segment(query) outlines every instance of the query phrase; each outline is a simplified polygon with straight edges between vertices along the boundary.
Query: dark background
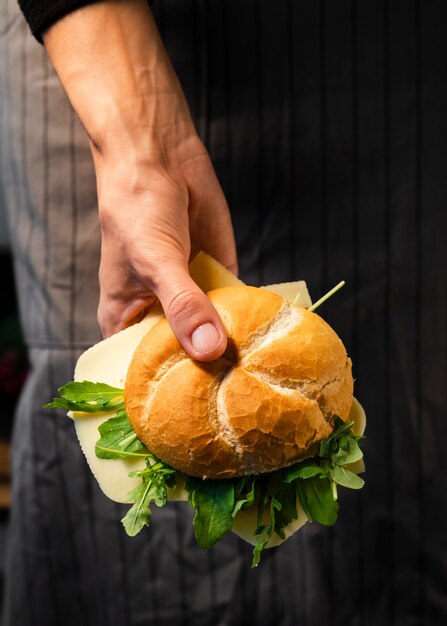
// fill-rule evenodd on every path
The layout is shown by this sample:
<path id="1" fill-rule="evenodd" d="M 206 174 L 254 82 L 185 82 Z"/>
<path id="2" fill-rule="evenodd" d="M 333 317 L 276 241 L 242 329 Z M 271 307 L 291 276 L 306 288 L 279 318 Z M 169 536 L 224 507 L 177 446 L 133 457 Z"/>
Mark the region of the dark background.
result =
<path id="1" fill-rule="evenodd" d="M 157 4 L 162 31 L 233 211 L 243 279 L 254 285 L 305 277 L 314 300 L 343 278 L 348 286 L 319 311 L 339 331 L 353 358 L 357 395 L 367 409 L 367 485 L 362 493 L 346 494 L 339 524 L 309 542 L 309 560 L 322 559 L 326 564 L 324 590 L 319 576 L 307 575 L 308 613 L 309 624 L 349 623 L 441 625 L 447 620 L 447 558 L 445 534 L 447 519 L 446 429 L 447 163 L 447 4 L 440 1 L 319 1 L 311 2 L 203 2 L 163 2 Z"/>
<path id="2" fill-rule="evenodd" d="M 363 492 L 343 493 L 340 519 L 334 528 L 317 530 L 312 524 L 268 558 L 266 569 L 269 615 L 261 615 L 257 602 L 250 606 L 250 623 L 282 623 L 281 589 L 287 585 L 288 608 L 300 625 L 322 624 L 440 626 L 447 623 L 447 557 L 445 531 L 447 524 L 446 418 L 447 372 L 447 4 L 440 0 L 336 1 L 162 0 L 154 6 L 166 44 L 184 86 L 199 131 L 209 149 L 233 213 L 243 280 L 254 285 L 305 278 L 314 300 L 343 278 L 348 286 L 318 311 L 337 329 L 353 359 L 357 396 L 367 409 L 367 483 Z M 287 577 L 288 553 L 300 559 L 297 579 Z M 247 572 L 246 579 L 254 582 L 264 574 Z M 181 581 L 187 591 L 190 580 Z"/>

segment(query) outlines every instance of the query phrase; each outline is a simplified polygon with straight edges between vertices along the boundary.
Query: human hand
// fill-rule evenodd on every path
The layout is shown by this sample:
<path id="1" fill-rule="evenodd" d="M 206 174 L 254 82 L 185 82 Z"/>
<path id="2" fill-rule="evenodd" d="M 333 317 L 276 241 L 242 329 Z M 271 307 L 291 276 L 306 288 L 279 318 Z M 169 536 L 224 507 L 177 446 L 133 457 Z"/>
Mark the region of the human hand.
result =
<path id="1" fill-rule="evenodd" d="M 227 205 L 206 150 L 196 134 L 182 90 L 164 49 L 146 0 L 105 0 L 79 9 L 53 25 L 44 36 L 44 42 L 57 73 L 90 138 L 97 177 L 99 210 L 102 232 L 100 279 L 101 292 L 98 317 L 104 335 L 109 335 L 140 319 L 158 296 L 174 332 L 186 351 L 196 359 L 205 361 L 220 357 L 226 346 L 225 332 L 216 310 L 188 275 L 188 259 L 202 248 L 230 269 L 237 271 L 234 237 Z"/>
<path id="2" fill-rule="evenodd" d="M 232 226 L 227 205 L 207 152 L 197 137 L 191 137 L 182 159 L 170 153 L 170 163 L 146 164 L 143 159 L 130 167 L 127 162 L 112 163 L 96 154 L 99 208 L 102 231 L 102 245 L 100 275 L 101 294 L 98 315 L 103 334 L 107 336 L 142 318 L 156 295 L 160 301 L 172 328 L 179 341 L 190 355 L 199 360 L 209 360 L 218 356 L 226 349 L 226 337 L 222 324 L 210 301 L 191 279 L 188 272 L 188 259 L 202 249 L 233 271 L 238 271 Z"/>

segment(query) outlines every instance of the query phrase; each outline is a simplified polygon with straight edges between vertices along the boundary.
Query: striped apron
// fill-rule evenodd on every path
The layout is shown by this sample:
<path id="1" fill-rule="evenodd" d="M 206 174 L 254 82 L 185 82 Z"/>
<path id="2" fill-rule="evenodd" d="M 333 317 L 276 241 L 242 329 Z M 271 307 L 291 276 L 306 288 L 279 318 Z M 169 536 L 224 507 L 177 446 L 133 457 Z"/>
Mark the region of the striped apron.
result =
<path id="1" fill-rule="evenodd" d="M 68 418 L 40 408 L 72 374 L 77 355 L 100 338 L 96 319 L 99 242 L 94 175 L 86 138 L 48 63 L 43 48 L 32 39 L 14 0 L 0 0 L 0 108 L 1 181 L 9 215 L 22 322 L 33 367 L 16 413 L 13 442 L 13 501 L 6 558 L 3 626 L 244 626 L 439 626 L 447 624 L 447 470 L 446 466 L 447 296 L 447 4 L 439 1 L 307 0 L 156 0 L 154 10 L 165 42 L 184 87 L 199 132 L 209 150 L 230 205 L 235 226 L 242 279 L 253 285 L 305 278 L 315 299 L 342 278 L 349 285 L 320 310 L 341 336 L 353 358 L 357 397 L 364 403 L 369 418 L 365 448 L 368 484 L 362 492 L 341 492 L 341 516 L 333 529 L 309 524 L 280 548 L 267 551 L 258 570 L 250 570 L 250 547 L 231 534 L 208 552 L 195 546 L 189 506 L 175 503 L 154 512 L 151 529 L 129 539 L 119 523 L 125 508 L 106 499 L 91 476 Z"/>

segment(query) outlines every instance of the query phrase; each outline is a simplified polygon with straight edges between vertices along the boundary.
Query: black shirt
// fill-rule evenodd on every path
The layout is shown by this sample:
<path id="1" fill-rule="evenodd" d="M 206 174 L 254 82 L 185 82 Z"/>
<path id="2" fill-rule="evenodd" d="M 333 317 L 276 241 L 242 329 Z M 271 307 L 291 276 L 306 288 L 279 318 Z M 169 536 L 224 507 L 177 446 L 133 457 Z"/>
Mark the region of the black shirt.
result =
<path id="1" fill-rule="evenodd" d="M 67 14 L 83 6 L 99 1 L 97 0 L 19 0 L 19 4 L 33 34 L 41 44 L 43 32 L 59 19 L 63 17 Z"/>

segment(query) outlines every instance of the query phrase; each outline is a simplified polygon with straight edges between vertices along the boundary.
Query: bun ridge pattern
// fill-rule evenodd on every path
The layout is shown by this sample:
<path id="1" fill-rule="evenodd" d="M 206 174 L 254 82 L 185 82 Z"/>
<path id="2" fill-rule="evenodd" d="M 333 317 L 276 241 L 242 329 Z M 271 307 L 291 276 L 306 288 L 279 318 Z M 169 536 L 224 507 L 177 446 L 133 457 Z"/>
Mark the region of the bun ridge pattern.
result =
<path id="1" fill-rule="evenodd" d="M 160 320 L 146 335 L 135 352 L 128 371 L 125 388 L 125 403 L 130 422 L 141 441 L 158 457 L 180 471 L 192 476 L 219 479 L 274 471 L 317 453 L 319 441 L 331 434 L 333 416 L 337 415 L 346 421 L 352 404 L 353 385 L 351 362 L 341 341 L 332 328 L 316 314 L 291 304 L 279 296 L 256 287 L 238 286 L 212 290 L 208 295 L 221 318 L 228 336 L 228 345 L 223 357 L 208 363 L 200 363 L 189 358 L 176 339 L 166 319 Z"/>

